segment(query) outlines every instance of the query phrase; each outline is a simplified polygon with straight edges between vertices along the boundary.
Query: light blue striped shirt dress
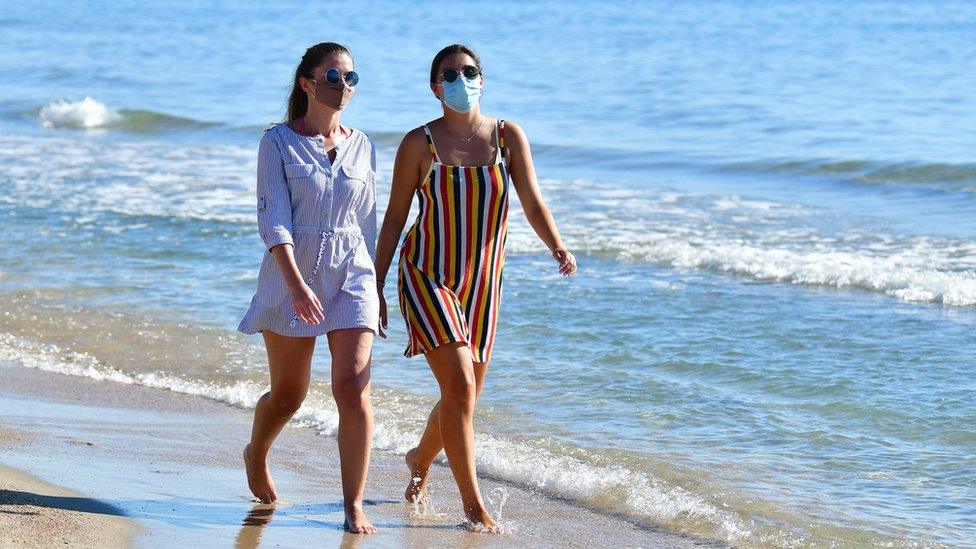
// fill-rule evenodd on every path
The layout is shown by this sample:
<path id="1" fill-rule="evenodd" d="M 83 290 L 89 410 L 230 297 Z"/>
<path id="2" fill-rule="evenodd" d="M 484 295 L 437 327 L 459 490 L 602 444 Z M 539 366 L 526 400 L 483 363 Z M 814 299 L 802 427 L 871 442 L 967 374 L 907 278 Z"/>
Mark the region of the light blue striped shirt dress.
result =
<path id="1" fill-rule="evenodd" d="M 321 139 L 300 135 L 283 123 L 266 131 L 260 143 L 257 168 L 257 216 L 259 232 L 267 248 L 259 271 L 257 292 L 238 328 L 243 333 L 252 334 L 265 330 L 291 337 L 319 336 L 337 329 L 361 327 L 377 332 L 379 309 L 374 267 L 376 236 L 375 149 L 371 140 L 361 131 L 353 129 L 351 135 L 337 146 L 335 162 L 330 162 Z M 300 273 L 322 303 L 325 319 L 318 325 L 307 324 L 296 316 L 287 286 L 270 250 L 273 246 L 291 242 Z"/>

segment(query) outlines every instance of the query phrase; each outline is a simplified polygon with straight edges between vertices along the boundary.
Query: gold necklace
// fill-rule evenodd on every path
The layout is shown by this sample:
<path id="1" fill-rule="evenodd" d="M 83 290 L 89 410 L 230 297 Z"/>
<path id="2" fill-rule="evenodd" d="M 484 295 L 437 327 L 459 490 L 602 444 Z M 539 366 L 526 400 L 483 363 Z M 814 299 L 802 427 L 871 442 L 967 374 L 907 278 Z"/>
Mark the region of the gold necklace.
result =
<path id="1" fill-rule="evenodd" d="M 452 133 L 457 139 L 463 143 L 467 143 L 471 141 L 478 133 L 483 128 L 485 116 L 481 115 L 478 127 L 472 134 L 466 138 L 463 138 Z"/>

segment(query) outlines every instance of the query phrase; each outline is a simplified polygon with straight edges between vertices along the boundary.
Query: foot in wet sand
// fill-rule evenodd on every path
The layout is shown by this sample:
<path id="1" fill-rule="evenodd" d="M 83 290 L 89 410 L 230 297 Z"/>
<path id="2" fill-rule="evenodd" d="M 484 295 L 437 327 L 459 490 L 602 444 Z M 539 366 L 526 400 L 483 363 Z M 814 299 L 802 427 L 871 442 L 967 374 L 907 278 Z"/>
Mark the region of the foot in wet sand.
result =
<path id="1" fill-rule="evenodd" d="M 252 458 L 250 454 L 250 443 L 245 448 L 243 453 L 248 485 L 256 499 L 263 503 L 271 503 L 277 501 L 277 496 L 274 484 L 270 474 L 266 459 L 260 461 Z"/>
<path id="2" fill-rule="evenodd" d="M 506 529 L 501 525 L 494 521 L 485 510 L 469 514 L 461 525 L 465 529 L 471 532 L 495 534 L 507 533 Z"/>
<path id="3" fill-rule="evenodd" d="M 423 468 L 415 462 L 416 454 L 416 448 L 408 451 L 405 457 L 406 463 L 410 472 L 410 480 L 404 494 L 405 499 L 409 502 L 421 505 L 425 505 L 429 504 L 429 495 L 427 487 L 429 471 L 429 468 Z"/>
<path id="4" fill-rule="evenodd" d="M 354 506 L 345 510 L 345 517 L 344 528 L 346 532 L 357 534 L 369 534 L 376 533 L 377 529 L 368 519 L 360 506 Z"/>

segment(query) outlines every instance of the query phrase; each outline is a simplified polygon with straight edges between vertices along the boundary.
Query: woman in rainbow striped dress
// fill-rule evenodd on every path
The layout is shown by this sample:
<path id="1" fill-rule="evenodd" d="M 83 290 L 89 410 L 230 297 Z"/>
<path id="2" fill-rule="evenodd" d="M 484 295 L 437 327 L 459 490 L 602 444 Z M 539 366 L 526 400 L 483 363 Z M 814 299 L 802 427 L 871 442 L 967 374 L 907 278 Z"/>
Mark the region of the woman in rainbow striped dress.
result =
<path id="1" fill-rule="evenodd" d="M 489 515 L 480 494 L 476 477 L 473 426 L 474 408 L 483 386 L 491 355 L 500 303 L 504 262 L 510 176 L 530 225 L 552 252 L 560 273 L 568 277 L 576 272 L 576 259 L 563 245 L 557 227 L 540 194 L 527 139 L 518 125 L 482 115 L 478 103 L 485 83 L 478 56 L 468 47 L 455 44 L 442 49 L 432 61 L 430 77 L 431 90 L 442 101 L 443 116 L 407 134 L 400 145 L 395 162 L 390 199 L 377 245 L 376 272 L 381 302 L 380 316 L 381 330 L 388 324 L 382 288 L 415 193 L 421 210 L 402 244 L 398 272 L 399 306 L 406 322 L 409 341 L 404 355 L 424 354 L 440 386 L 441 397 L 430 413 L 421 441 L 405 456 L 412 476 L 404 496 L 410 501 L 425 503 L 428 468 L 443 448 L 460 491 L 467 526 L 472 530 L 494 532 L 502 530 Z"/>

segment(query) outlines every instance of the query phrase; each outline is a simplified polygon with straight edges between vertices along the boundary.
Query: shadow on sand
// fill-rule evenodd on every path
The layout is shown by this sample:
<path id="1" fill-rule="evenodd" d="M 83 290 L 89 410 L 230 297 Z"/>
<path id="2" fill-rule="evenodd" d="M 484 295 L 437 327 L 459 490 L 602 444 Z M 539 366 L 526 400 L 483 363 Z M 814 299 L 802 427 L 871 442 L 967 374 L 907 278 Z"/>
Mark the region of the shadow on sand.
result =
<path id="1" fill-rule="evenodd" d="M 0 505 L 15 506 L 19 505 L 63 509 L 63 510 L 119 516 L 128 516 L 120 508 L 103 501 L 85 497 L 44 495 L 23 491 L 2 489 L 0 493 Z M 38 513 L 26 511 L 0 510 L 1 513 L 12 514 L 30 515 Z"/>

